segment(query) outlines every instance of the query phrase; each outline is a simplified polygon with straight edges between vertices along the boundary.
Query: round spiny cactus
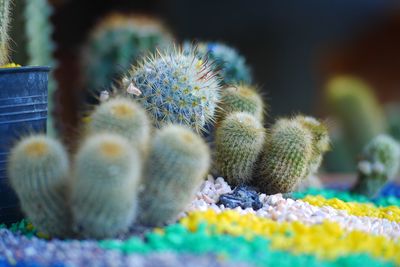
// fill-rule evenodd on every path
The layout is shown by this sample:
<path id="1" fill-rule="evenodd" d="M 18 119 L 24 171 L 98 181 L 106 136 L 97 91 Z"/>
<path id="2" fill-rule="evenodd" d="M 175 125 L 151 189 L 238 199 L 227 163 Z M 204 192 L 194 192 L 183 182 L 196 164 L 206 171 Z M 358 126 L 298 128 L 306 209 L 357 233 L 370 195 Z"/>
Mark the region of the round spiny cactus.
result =
<path id="1" fill-rule="evenodd" d="M 100 21 L 100 23 L 94 28 L 86 45 L 84 50 L 83 63 L 85 74 L 86 87 L 97 92 L 111 87 L 114 80 L 119 79 L 128 68 L 143 54 L 150 52 L 154 52 L 157 47 L 166 46 L 171 42 L 171 38 L 169 34 L 163 26 L 161 22 L 154 18 L 148 17 L 141 15 L 131 15 L 111 14 Z"/>
<path id="2" fill-rule="evenodd" d="M 139 65 L 132 68 L 123 79 L 122 84 L 123 89 L 132 92 L 131 96 L 141 103 L 153 120 L 157 127 L 170 123 L 176 123 L 189 126 L 196 131 L 199 132 L 204 129 L 205 124 L 213 119 L 219 98 L 219 81 L 211 71 L 209 64 L 205 60 L 197 58 L 193 51 L 189 52 L 184 52 L 179 49 L 169 49 L 142 60 Z"/>
<path id="3" fill-rule="evenodd" d="M 9 160 L 8 173 L 11 184 L 17 194 L 21 204 L 21 208 L 31 222 L 38 230 L 51 236 L 64 237 L 70 235 L 70 211 L 67 202 L 67 188 L 69 173 L 69 165 L 68 156 L 63 146 L 57 141 L 43 135 L 34 135 L 23 139 L 12 149 Z"/>
<path id="4" fill-rule="evenodd" d="M 263 146 L 265 137 L 265 131 L 262 125 L 255 117 L 248 113 L 237 112 L 231 114 L 224 119 L 218 127 L 216 131 L 216 152 L 215 159 L 216 168 L 219 174 L 226 178 L 228 182 L 232 185 L 246 184 L 250 182 L 258 156 Z"/>

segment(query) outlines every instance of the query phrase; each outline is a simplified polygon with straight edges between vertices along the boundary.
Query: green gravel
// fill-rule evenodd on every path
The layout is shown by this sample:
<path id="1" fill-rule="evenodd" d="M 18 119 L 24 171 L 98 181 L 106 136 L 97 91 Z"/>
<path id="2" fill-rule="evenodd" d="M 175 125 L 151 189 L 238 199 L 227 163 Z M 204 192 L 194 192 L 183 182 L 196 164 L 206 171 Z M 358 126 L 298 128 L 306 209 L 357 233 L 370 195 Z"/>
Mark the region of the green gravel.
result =
<path id="1" fill-rule="evenodd" d="M 273 250 L 270 247 L 270 241 L 262 237 L 256 237 L 248 241 L 243 237 L 238 237 L 227 235 L 211 235 L 206 232 L 206 225 L 201 226 L 197 232 L 190 232 L 183 225 L 176 224 L 164 228 L 165 233 L 163 234 L 153 232 L 146 235 L 146 242 L 134 237 L 125 241 L 115 240 L 106 240 L 99 243 L 102 248 L 119 250 L 126 254 L 135 253 L 144 253 L 164 251 L 172 251 L 180 253 L 184 252 L 197 254 L 214 253 L 222 257 L 251 263 L 257 266 L 278 266 L 282 267 L 291 266 L 306 266 L 310 267 L 315 266 L 322 267 L 345 266 L 361 266 L 365 267 L 376 266 L 396 266 L 391 262 L 387 262 L 381 261 L 366 254 L 356 254 L 346 255 L 333 261 L 327 261 L 319 259 L 313 255 L 307 255 L 303 254 L 297 255 L 283 251 Z"/>

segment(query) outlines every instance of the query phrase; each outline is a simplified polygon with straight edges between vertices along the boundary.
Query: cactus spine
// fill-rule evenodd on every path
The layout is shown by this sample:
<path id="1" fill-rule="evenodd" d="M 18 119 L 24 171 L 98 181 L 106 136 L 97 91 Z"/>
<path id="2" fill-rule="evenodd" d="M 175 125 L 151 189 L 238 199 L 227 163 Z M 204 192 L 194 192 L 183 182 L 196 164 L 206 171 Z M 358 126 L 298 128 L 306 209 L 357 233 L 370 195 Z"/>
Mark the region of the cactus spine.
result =
<path id="1" fill-rule="evenodd" d="M 22 209 L 29 219 L 37 229 L 52 236 L 66 237 L 70 232 L 70 211 L 67 205 L 67 199 L 66 190 L 69 167 L 68 157 L 62 145 L 58 142 L 50 138 L 40 135 L 27 137 L 23 139 L 12 149 L 10 157 L 8 173 L 11 184 L 18 196 L 21 204 Z"/>
<path id="2" fill-rule="evenodd" d="M 142 151 L 146 151 L 150 137 L 150 123 L 146 113 L 140 105 L 132 100 L 127 98 L 115 98 L 98 105 L 92 114 L 88 128 L 90 133 L 97 133 L 102 131 L 116 133 L 121 135 L 128 139 L 133 144 Z"/>
<path id="3" fill-rule="evenodd" d="M 241 84 L 242 85 L 232 86 L 221 90 L 221 102 L 222 118 L 233 112 L 247 112 L 253 115 L 257 119 L 262 122 L 264 114 L 264 105 L 263 101 L 261 97 L 257 92 L 255 88 L 249 85 Z"/>
<path id="4" fill-rule="evenodd" d="M 9 59 L 9 29 L 10 19 L 11 0 L 0 0 L 0 66 L 7 64 Z"/>
<path id="5" fill-rule="evenodd" d="M 237 112 L 231 114 L 222 121 L 220 126 L 216 129 L 216 154 L 215 158 L 216 164 L 216 168 L 221 175 L 226 178 L 231 185 L 246 184 L 250 182 L 258 156 L 263 146 L 265 137 L 265 132 L 263 127 L 261 124 L 255 117 L 248 113 Z"/>
<path id="6" fill-rule="evenodd" d="M 361 155 L 361 158 L 358 164 L 358 180 L 353 189 L 354 192 L 364 194 L 370 197 L 374 197 L 386 182 L 394 179 L 399 170 L 400 160 L 400 144 L 390 136 L 382 134 L 371 140 L 365 147 Z"/>
<path id="7" fill-rule="evenodd" d="M 208 42 L 206 43 L 199 43 L 197 51 L 200 57 L 207 56 L 211 60 L 215 62 L 215 65 L 213 66 L 213 70 L 216 71 L 221 78 L 224 85 L 229 85 L 233 84 L 242 83 L 250 84 L 252 80 L 252 77 L 250 69 L 245 62 L 245 58 L 241 55 L 233 48 L 221 43 Z"/>
<path id="8" fill-rule="evenodd" d="M 158 226 L 175 219 L 178 214 L 183 211 L 186 205 L 190 202 L 201 183 L 208 170 L 209 166 L 210 156 L 208 148 L 202 139 L 187 128 L 177 125 L 169 125 L 157 132 L 151 145 L 148 159 L 145 165 L 143 180 L 144 188 L 140 196 L 140 205 L 139 222 L 145 225 Z"/>
<path id="9" fill-rule="evenodd" d="M 353 156 L 355 155 L 373 138 L 379 134 L 383 133 L 386 129 L 386 122 L 383 111 L 371 89 L 366 83 L 359 79 L 353 77 L 339 76 L 328 82 L 327 89 L 327 94 L 328 100 L 335 115 L 343 127 L 348 144 L 352 149 Z"/>
<path id="10" fill-rule="evenodd" d="M 176 123 L 186 125 L 198 132 L 203 130 L 205 124 L 213 118 L 219 99 L 219 81 L 211 72 L 210 66 L 204 59 L 200 59 L 195 56 L 193 51 L 188 52 L 184 52 L 179 49 L 168 49 L 143 60 L 138 66 L 132 68 L 123 79 L 122 85 L 128 92 L 132 92 L 131 96 L 138 100 L 148 112 L 153 120 L 154 124 L 158 127 L 170 123 Z"/>
<path id="11" fill-rule="evenodd" d="M 83 237 L 105 238 L 114 236 L 127 231 L 134 220 L 136 215 L 137 188 L 141 170 L 141 162 L 136 150 L 131 147 L 126 139 L 118 135 L 112 134 L 99 134 L 90 137 L 84 142 L 75 159 L 75 167 L 73 180 L 71 188 L 71 207 L 74 221 L 73 230 Z"/>
<path id="12" fill-rule="evenodd" d="M 269 135 L 266 139 L 266 143 L 258 164 L 259 164 L 255 180 L 261 191 L 269 194 L 284 193 L 293 191 L 296 185 L 300 182 L 307 176 L 309 168 L 309 164 L 312 157 L 313 149 L 313 136 L 309 129 L 303 126 L 303 124 L 294 119 L 279 119 L 273 126 Z"/>
<path id="13" fill-rule="evenodd" d="M 159 21 L 153 18 L 137 15 L 133 16 L 129 16 L 117 14 L 111 14 L 105 18 L 96 26 L 92 32 L 84 50 L 83 61 L 85 71 L 85 82 L 88 89 L 98 92 L 111 87 L 113 80 L 119 79 L 125 70 L 129 68 L 131 64 L 135 63 L 141 54 L 155 51 L 156 47 L 165 46 L 172 40 L 169 34 Z"/>

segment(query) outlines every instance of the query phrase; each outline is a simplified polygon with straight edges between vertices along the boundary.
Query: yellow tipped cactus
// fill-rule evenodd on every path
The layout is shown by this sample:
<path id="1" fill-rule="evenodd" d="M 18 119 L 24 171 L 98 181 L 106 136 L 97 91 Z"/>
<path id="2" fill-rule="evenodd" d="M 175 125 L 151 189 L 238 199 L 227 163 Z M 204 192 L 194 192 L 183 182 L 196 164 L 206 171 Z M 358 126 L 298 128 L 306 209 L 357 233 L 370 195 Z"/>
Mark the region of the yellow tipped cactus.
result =
<path id="1" fill-rule="evenodd" d="M 194 197 L 197 190 L 208 171 L 210 163 L 210 155 L 208 147 L 200 137 L 187 128 L 179 125 L 170 125 L 163 128 L 156 133 L 153 141 L 150 146 L 149 154 L 144 168 L 143 181 L 144 189 L 140 195 L 140 210 L 138 218 L 139 223 L 152 226 L 159 226 L 176 219 L 177 215 L 182 212 Z"/>
<path id="2" fill-rule="evenodd" d="M 260 96 L 255 87 L 245 84 L 241 84 L 236 86 L 232 86 L 221 90 L 221 102 L 220 106 L 221 110 L 220 115 L 222 119 L 231 113 L 236 112 L 247 112 L 253 115 L 257 119 L 262 122 L 264 115 L 264 105 L 262 97 Z"/>
<path id="3" fill-rule="evenodd" d="M 68 156 L 62 145 L 57 141 L 43 135 L 37 135 L 28 137 L 23 139 L 12 149 L 9 161 L 8 172 L 9 177 L 12 187 L 18 195 L 22 209 L 32 223 L 38 230 L 51 236 L 64 237 L 70 235 L 70 211 L 67 202 L 67 195 L 66 188 L 68 183 L 69 171 L 69 165 Z"/>
<path id="4" fill-rule="evenodd" d="M 91 114 L 88 126 L 89 133 L 108 132 L 120 134 L 129 140 L 134 145 L 142 151 L 145 151 L 148 145 L 151 133 L 151 124 L 144 109 L 137 103 L 134 100 L 126 98 L 114 98 L 116 99 L 111 99 L 97 106 L 93 113 Z"/>
<path id="5" fill-rule="evenodd" d="M 141 171 L 141 161 L 136 150 L 130 146 L 128 140 L 116 134 L 98 134 L 90 137 L 85 141 L 79 150 L 75 158 L 74 173 L 71 189 L 71 207 L 74 221 L 73 230 L 81 236 L 86 237 L 105 238 L 114 236 L 127 231 L 134 221 L 136 216 L 137 190 L 140 179 Z"/>
<path id="6" fill-rule="evenodd" d="M 251 181 L 256 162 L 264 143 L 265 135 L 265 131 L 261 123 L 251 114 L 242 112 L 237 112 L 231 114 L 224 119 L 218 127 L 216 131 L 216 147 L 215 164 L 219 174 L 226 178 L 231 185 L 245 184 Z"/>

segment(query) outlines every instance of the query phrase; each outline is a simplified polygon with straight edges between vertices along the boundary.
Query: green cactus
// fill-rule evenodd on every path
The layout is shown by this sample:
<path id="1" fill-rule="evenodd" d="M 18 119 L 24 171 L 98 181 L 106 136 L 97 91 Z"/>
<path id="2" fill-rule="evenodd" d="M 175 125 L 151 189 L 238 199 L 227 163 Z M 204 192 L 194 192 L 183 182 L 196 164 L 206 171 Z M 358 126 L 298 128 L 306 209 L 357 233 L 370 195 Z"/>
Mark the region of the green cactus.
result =
<path id="1" fill-rule="evenodd" d="M 269 136 L 267 136 L 265 146 L 259 161 L 257 170 L 254 181 L 261 191 L 269 194 L 286 193 L 293 191 L 298 183 L 305 179 L 308 174 L 310 161 L 313 155 L 313 135 L 310 130 L 297 120 L 293 119 L 280 119 L 275 123 L 270 131 Z"/>
<path id="2" fill-rule="evenodd" d="M 369 197 L 374 197 L 386 182 L 394 179 L 398 173 L 400 162 L 400 144 L 390 136 L 383 134 L 372 139 L 365 147 L 358 163 L 358 180 L 352 190 L 354 192 L 366 195 Z"/>
<path id="3" fill-rule="evenodd" d="M 22 209 L 29 219 L 38 230 L 51 236 L 64 237 L 70 235 L 70 211 L 67 205 L 67 197 L 66 189 L 68 182 L 69 161 L 67 153 L 60 143 L 48 137 L 40 135 L 35 135 L 23 139 L 12 149 L 9 160 L 8 173 L 11 185 L 19 197 Z"/>
<path id="4" fill-rule="evenodd" d="M 114 80 L 119 79 L 123 74 L 142 54 L 155 51 L 156 47 L 164 46 L 168 45 L 171 41 L 170 35 L 158 20 L 140 15 L 130 16 L 118 14 L 111 14 L 103 19 L 93 30 L 84 50 L 83 57 L 83 64 L 85 71 L 85 80 L 86 86 L 89 90 L 97 92 L 110 88 Z"/>
<path id="5" fill-rule="evenodd" d="M 295 117 L 295 120 L 299 121 L 300 123 L 312 133 L 313 139 L 313 149 L 312 156 L 310 160 L 309 169 L 309 175 L 313 175 L 316 174 L 322 162 L 323 156 L 330 148 L 330 140 L 327 126 L 323 122 L 316 119 L 310 116 L 304 116 L 300 115 Z"/>
<path id="6" fill-rule="evenodd" d="M 388 133 L 392 136 L 398 141 L 400 141 L 400 115 L 399 117 L 400 111 L 400 103 L 392 103 L 385 106 L 385 112 L 388 120 L 388 124 L 389 130 L 388 128 Z"/>
<path id="7" fill-rule="evenodd" d="M 245 58 L 235 49 L 229 46 L 222 43 L 214 42 L 204 42 L 197 44 L 197 54 L 201 57 L 205 56 L 209 59 L 214 62 L 213 69 L 221 78 L 224 85 L 230 85 L 240 83 L 245 83 L 250 84 L 252 81 L 252 76 L 251 71 L 249 67 L 246 63 Z M 185 47 L 189 47 L 189 43 L 184 43 Z"/>
<path id="8" fill-rule="evenodd" d="M 53 120 L 54 92 L 56 91 L 58 85 L 54 75 L 54 70 L 57 65 L 57 63 L 53 56 L 55 49 L 55 44 L 52 39 L 53 28 L 49 18 L 53 14 L 53 9 L 48 0 L 26 0 L 24 13 L 25 19 L 25 28 L 27 40 L 27 48 L 29 59 L 28 64 L 34 66 L 50 66 L 52 69 L 49 75 L 48 94 L 48 109 L 47 130 L 47 134 L 51 136 L 55 135 Z"/>
<path id="9" fill-rule="evenodd" d="M 339 76 L 329 81 L 327 88 L 327 95 L 328 101 L 334 114 L 343 128 L 348 145 L 351 149 L 350 153 L 352 153 L 354 157 L 372 138 L 384 132 L 387 127 L 383 111 L 371 88 L 366 83 L 359 79 L 348 76 Z"/>
<path id="10" fill-rule="evenodd" d="M 193 52 L 183 51 L 180 49 L 168 49 L 162 52 L 159 52 L 151 57 L 146 57 L 139 65 L 132 68 L 122 80 L 122 90 L 127 92 L 141 103 L 149 113 L 154 123 L 158 128 L 169 123 L 176 123 L 189 126 L 197 132 L 201 132 L 207 122 L 212 121 L 219 99 L 219 81 L 211 71 L 210 66 L 205 59 L 199 59 Z"/>
<path id="11" fill-rule="evenodd" d="M 73 216 L 73 230 L 79 235 L 83 237 L 96 238 L 103 238 L 112 237 L 120 233 L 126 232 L 135 220 L 136 215 L 137 191 L 141 170 L 141 161 L 137 151 L 131 147 L 129 141 L 121 136 L 114 134 L 107 134 L 106 133 L 91 136 L 86 140 L 80 148 L 75 158 L 74 165 L 75 166 L 73 179 L 71 187 L 71 208 Z"/>
<path id="12" fill-rule="evenodd" d="M 118 98 L 108 100 L 100 105 L 98 105 L 90 117 L 90 121 L 88 125 L 88 129 L 90 133 L 97 133 L 102 131 L 106 131 L 119 134 L 125 137 L 141 151 L 144 152 L 147 148 L 150 137 L 151 126 L 146 113 L 140 105 L 132 100 L 127 98 L 122 98 L 118 97 Z"/>
<path id="13" fill-rule="evenodd" d="M 215 147 L 216 154 L 215 156 L 216 168 L 219 174 L 226 178 L 230 185 L 247 184 L 250 182 L 258 156 L 263 146 L 265 138 L 265 131 L 261 123 L 252 115 L 248 113 L 236 112 L 227 116 L 216 129 L 216 149 Z"/>
<path id="14" fill-rule="evenodd" d="M 232 86 L 221 90 L 221 113 L 220 117 L 222 119 L 229 114 L 235 112 L 247 112 L 251 114 L 256 117 L 259 121 L 263 122 L 264 112 L 264 104 L 262 98 L 258 93 L 254 87 L 249 85 L 241 84 L 242 85 Z"/>
<path id="15" fill-rule="evenodd" d="M 150 148 L 148 160 L 145 165 L 143 178 L 144 188 L 140 195 L 140 210 L 138 221 L 144 225 L 159 226 L 175 219 L 180 212 L 184 211 L 184 209 L 195 195 L 196 191 L 200 185 L 202 180 L 207 173 L 209 167 L 210 157 L 209 149 L 201 138 L 185 127 L 177 125 L 169 125 L 158 131 L 155 136 Z"/>
<path id="16" fill-rule="evenodd" d="M 7 64 L 9 59 L 9 32 L 10 16 L 12 1 L 10 0 L 0 0 L 0 66 Z"/>

